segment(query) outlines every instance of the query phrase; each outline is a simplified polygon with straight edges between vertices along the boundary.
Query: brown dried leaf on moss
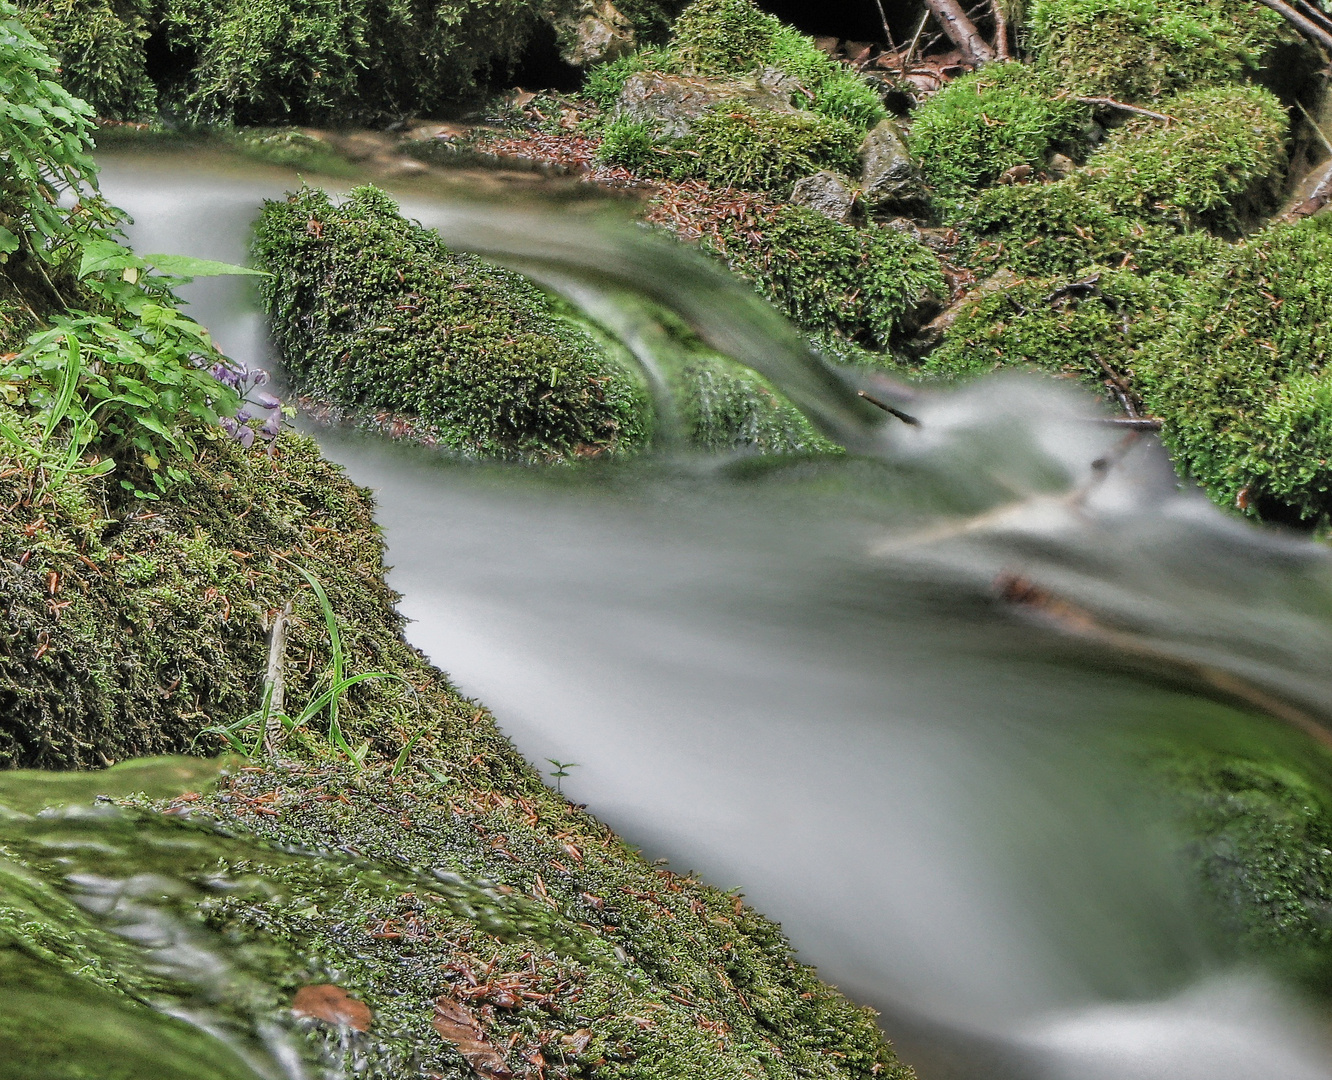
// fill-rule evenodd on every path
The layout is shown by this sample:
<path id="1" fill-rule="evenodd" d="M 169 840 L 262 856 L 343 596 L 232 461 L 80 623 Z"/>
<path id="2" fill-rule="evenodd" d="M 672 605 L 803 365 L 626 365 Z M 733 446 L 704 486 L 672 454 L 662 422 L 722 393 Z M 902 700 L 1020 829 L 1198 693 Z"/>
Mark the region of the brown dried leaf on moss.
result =
<path id="1" fill-rule="evenodd" d="M 433 1027 L 443 1038 L 452 1043 L 478 1076 L 486 1080 L 505 1080 L 514 1076 L 498 1049 L 490 1041 L 468 1008 L 447 995 L 442 995 L 436 1000 Z"/>
<path id="2" fill-rule="evenodd" d="M 297 1016 L 320 1020 L 335 1026 L 343 1026 L 359 1032 L 368 1031 L 374 1017 L 368 1006 L 351 996 L 343 988 L 330 984 L 305 985 L 295 995 L 291 1008 Z"/>

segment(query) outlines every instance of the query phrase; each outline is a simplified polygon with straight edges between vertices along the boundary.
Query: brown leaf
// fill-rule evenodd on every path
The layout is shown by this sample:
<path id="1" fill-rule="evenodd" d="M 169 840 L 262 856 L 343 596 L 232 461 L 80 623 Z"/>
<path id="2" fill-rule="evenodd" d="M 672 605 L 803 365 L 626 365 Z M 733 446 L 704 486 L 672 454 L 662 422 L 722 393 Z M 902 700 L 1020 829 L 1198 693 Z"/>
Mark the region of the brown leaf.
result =
<path id="1" fill-rule="evenodd" d="M 514 1076 L 500 1053 L 490 1041 L 467 1007 L 447 995 L 440 995 L 435 1004 L 434 1029 L 447 1041 L 452 1043 L 476 1074 L 484 1080 L 506 1080 Z"/>
<path id="2" fill-rule="evenodd" d="M 344 1026 L 362 1032 L 368 1030 L 372 1021 L 372 1012 L 364 1003 L 351 997 L 343 988 L 329 984 L 303 986 L 295 996 L 291 1008 L 296 1015 L 320 1020 L 333 1025 Z"/>
<path id="3" fill-rule="evenodd" d="M 572 1056 L 577 1057 L 585 1051 L 592 1038 L 592 1031 L 587 1028 L 580 1028 L 572 1033 L 563 1035 L 561 1039 L 562 1043 Z"/>

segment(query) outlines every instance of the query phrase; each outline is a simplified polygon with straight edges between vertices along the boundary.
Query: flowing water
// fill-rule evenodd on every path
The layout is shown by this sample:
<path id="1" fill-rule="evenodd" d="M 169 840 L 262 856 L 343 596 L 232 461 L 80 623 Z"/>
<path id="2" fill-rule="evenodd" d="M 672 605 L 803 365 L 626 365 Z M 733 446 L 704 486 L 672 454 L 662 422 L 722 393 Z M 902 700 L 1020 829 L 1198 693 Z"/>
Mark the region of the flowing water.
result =
<path id="1" fill-rule="evenodd" d="M 558 211 L 462 202 L 454 192 L 403 189 L 404 206 L 456 244 L 491 253 L 564 292 L 617 331 L 650 367 L 654 344 L 643 298 L 677 309 L 715 346 L 759 368 L 856 454 L 817 462 L 698 457 L 674 452 L 623 465 L 552 471 L 472 465 L 339 429 L 317 431 L 326 452 L 375 491 L 411 638 L 468 693 L 486 701 L 528 759 L 575 762 L 564 788 L 651 856 L 698 870 L 775 918 L 825 978 L 883 1012 L 883 1025 L 924 1077 L 1225 1080 L 1332 1077 L 1322 1015 L 1273 974 L 1242 964 L 1205 927 L 1150 757 L 1202 748 L 1274 754 L 1320 785 L 1327 780 L 1320 724 L 1332 711 L 1332 560 L 1324 547 L 1235 521 L 1179 485 L 1155 443 L 1100 423 L 1094 402 L 1048 383 L 1005 378 L 901 403 L 922 423 L 889 425 L 806 361 L 800 341 L 771 313 L 717 275 L 579 206 Z M 217 157 L 107 157 L 103 188 L 137 220 L 129 235 L 138 248 L 241 262 L 259 201 L 294 185 L 291 174 Z M 275 364 L 246 283 L 216 279 L 188 287 L 194 313 L 232 355 L 268 368 Z M 218 1030 L 244 1067 L 275 1075 L 285 1037 L 218 1014 L 182 1031 Z M 76 867 L 91 894 L 117 875 Z"/>

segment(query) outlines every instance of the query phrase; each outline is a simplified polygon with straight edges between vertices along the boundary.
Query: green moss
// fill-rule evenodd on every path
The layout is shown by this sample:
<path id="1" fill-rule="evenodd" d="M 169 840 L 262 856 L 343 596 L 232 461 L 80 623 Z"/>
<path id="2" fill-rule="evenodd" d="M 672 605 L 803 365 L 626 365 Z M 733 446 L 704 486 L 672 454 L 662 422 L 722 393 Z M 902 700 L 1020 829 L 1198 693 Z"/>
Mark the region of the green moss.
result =
<path id="1" fill-rule="evenodd" d="M 1224 246 L 1214 237 L 1202 231 L 1182 232 L 1167 223 L 1145 223 L 1100 201 L 1096 187 L 1078 176 L 1052 183 L 1002 186 L 985 190 L 955 207 L 949 220 L 962 239 L 955 256 L 980 273 L 1002 268 L 1039 278 L 1072 275 L 1093 264 L 1186 274 L 1204 266 Z"/>
<path id="2" fill-rule="evenodd" d="M 1042 70 L 1062 89 L 1074 94 L 1145 103 L 1181 90 L 1192 90 L 1233 82 L 1255 71 L 1274 44 L 1291 38 L 1279 15 L 1252 0 L 1121 0 L 1031 0 L 1028 36 Z"/>
<path id="3" fill-rule="evenodd" d="M 51 51 L 60 65 L 62 82 L 71 93 L 89 103 L 98 116 L 137 120 L 150 116 L 156 112 L 157 92 L 147 72 L 145 43 L 150 35 L 152 12 L 149 0 L 28 0 L 19 7 L 21 19 Z"/>
<path id="4" fill-rule="evenodd" d="M 612 359 L 588 331 L 561 315 L 548 297 L 519 275 L 447 250 L 433 232 L 403 221 L 389 198 L 372 188 L 361 188 L 336 207 L 325 193 L 307 188 L 284 202 L 267 203 L 257 229 L 256 256 L 277 276 L 264 282 L 264 297 L 289 373 L 303 390 L 338 405 L 370 411 L 386 409 L 420 418 L 444 446 L 468 455 L 548 460 L 631 450 L 646 440 L 646 395 L 625 366 Z"/>
<path id="5" fill-rule="evenodd" d="M 655 149 L 656 143 L 650 125 L 625 119 L 615 119 L 602 128 L 602 141 L 598 151 L 598 160 L 608 164 L 621 166 L 650 175 L 659 168 Z"/>
<path id="6" fill-rule="evenodd" d="M 805 111 L 782 113 L 759 110 L 740 103 L 719 105 L 694 123 L 688 135 L 674 143 L 666 166 L 676 179 L 701 179 L 720 186 L 787 194 L 797 179 L 825 169 L 848 173 L 855 169 L 862 134 L 848 122 Z"/>
<path id="7" fill-rule="evenodd" d="M 1246 220 L 1273 209 L 1279 200 L 1286 162 L 1285 143 L 1288 123 L 1285 111 L 1275 96 L 1263 88 L 1234 86 L 1191 91 L 1165 100 L 1160 106 L 1172 122 L 1137 116 L 1112 133 L 1105 146 L 1090 159 L 1078 181 L 1105 205 L 1147 219 L 1164 219 L 1221 229 L 1233 229 Z"/>
<path id="8" fill-rule="evenodd" d="M 1193 476 L 1220 502 L 1279 517 L 1318 522 L 1332 512 L 1332 384 L 1328 366 L 1332 348 L 1332 219 L 1319 217 L 1297 225 L 1275 225 L 1230 249 L 1193 280 L 1159 344 L 1140 355 L 1138 368 L 1145 401 L 1166 423 L 1164 438 L 1182 468 Z"/>
<path id="9" fill-rule="evenodd" d="M 1332 971 L 1332 810 L 1325 790 L 1311 781 L 1308 775 L 1279 760 L 1215 751 L 1172 754 L 1153 763 L 1168 786 L 1179 816 L 1205 904 L 1227 950 L 1242 957 L 1263 959 L 1299 976 L 1325 984 Z"/>
<path id="10" fill-rule="evenodd" d="M 954 199 L 995 182 L 1006 170 L 1023 165 L 1039 168 L 1054 149 L 1081 140 L 1089 117 L 1088 109 L 1071 100 L 1054 98 L 1050 81 L 1030 67 L 1016 63 L 991 64 L 982 71 L 959 78 L 924 103 L 914 115 L 910 136 L 911 151 L 940 199 Z"/>
<path id="11" fill-rule="evenodd" d="M 953 379 L 979 376 L 1001 366 L 1024 365 L 1056 374 L 1074 377 L 1104 390 L 1108 382 L 1113 395 L 1115 381 L 1131 387 L 1139 347 L 1159 334 L 1163 309 L 1180 296 L 1184 280 L 1167 274 L 1144 277 L 1128 272 L 1091 267 L 1087 285 L 1072 285 L 1067 278 L 1018 278 L 1006 287 L 982 291 L 963 305 L 938 348 L 931 353 L 920 369 L 925 375 Z"/>
<path id="12" fill-rule="evenodd" d="M 918 310 L 945 296 L 947 289 L 937 256 L 920 242 L 891 228 L 872 226 L 861 229 L 837 223 L 807 208 L 777 205 L 756 196 L 737 198 L 732 193 L 703 190 L 676 193 L 648 215 L 650 221 L 679 235 L 697 239 L 703 250 L 722 259 L 734 272 L 755 283 L 757 289 L 805 331 L 815 335 L 830 335 L 883 347 L 914 324 Z"/>

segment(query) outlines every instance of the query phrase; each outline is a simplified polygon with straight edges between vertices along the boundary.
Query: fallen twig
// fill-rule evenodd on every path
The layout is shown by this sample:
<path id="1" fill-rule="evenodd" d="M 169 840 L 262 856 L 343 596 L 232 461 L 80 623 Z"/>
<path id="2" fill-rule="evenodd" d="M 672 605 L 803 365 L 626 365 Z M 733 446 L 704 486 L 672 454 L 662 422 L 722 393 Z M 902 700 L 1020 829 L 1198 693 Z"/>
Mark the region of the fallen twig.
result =
<path id="1" fill-rule="evenodd" d="M 879 400 L 861 389 L 857 394 L 871 404 L 894 416 L 910 426 L 921 426 L 920 420 Z"/>
<path id="2" fill-rule="evenodd" d="M 1332 33 L 1298 11 L 1283 0 L 1259 0 L 1259 2 L 1280 14 L 1303 34 L 1332 53 Z"/>
<path id="3" fill-rule="evenodd" d="M 991 0 L 991 4 L 994 22 L 996 59 L 1000 61 L 1010 60 L 1008 37 L 1009 32 L 1007 18 L 1003 8 L 1003 0 Z"/>
<path id="4" fill-rule="evenodd" d="M 948 37 L 974 67 L 979 67 L 996 59 L 995 51 L 984 38 L 957 0 L 925 0 L 926 4 Z"/>
<path id="5" fill-rule="evenodd" d="M 1170 123 L 1178 123 L 1177 118 L 1164 114 L 1126 103 L 1107 97 L 1097 97 L 1075 96 L 1074 100 L 1082 104 L 1095 105 L 1116 109 Z"/>

